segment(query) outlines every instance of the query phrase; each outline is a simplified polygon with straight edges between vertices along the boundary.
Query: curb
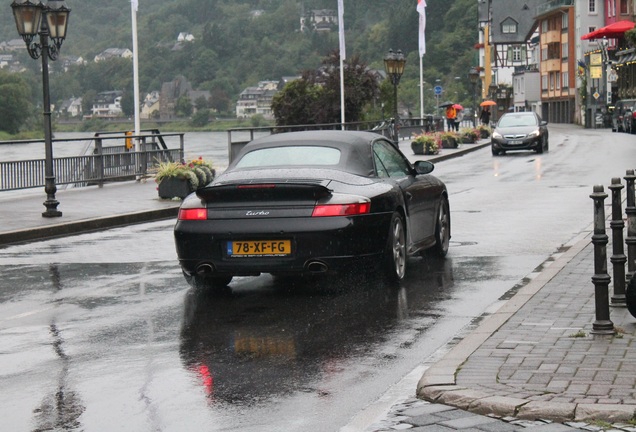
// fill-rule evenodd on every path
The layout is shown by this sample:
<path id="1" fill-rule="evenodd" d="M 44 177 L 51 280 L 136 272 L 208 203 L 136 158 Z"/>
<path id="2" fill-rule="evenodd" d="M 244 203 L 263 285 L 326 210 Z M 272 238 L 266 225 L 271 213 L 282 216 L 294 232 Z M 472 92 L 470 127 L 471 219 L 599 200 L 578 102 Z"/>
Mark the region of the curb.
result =
<path id="1" fill-rule="evenodd" d="M 479 326 L 450 350 L 445 356 L 426 370 L 418 383 L 416 393 L 419 399 L 451 406 L 479 414 L 491 414 L 528 419 L 542 418 L 562 423 L 574 420 L 597 419 L 610 419 L 614 421 L 627 421 L 633 418 L 635 405 L 613 405 L 541 402 L 505 396 L 495 396 L 463 386 L 456 385 L 455 374 L 473 353 L 496 332 L 539 291 L 549 282 L 586 247 L 590 244 L 592 232 L 583 232 L 571 247 L 541 272 L 495 312 L 483 320 Z"/>
<path id="2" fill-rule="evenodd" d="M 104 229 L 118 227 L 135 224 L 172 218 L 177 216 L 179 207 L 176 206 L 153 210 L 149 210 L 104 217 L 87 219 L 40 227 L 22 230 L 18 230 L 0 233 L 0 246 L 10 245 L 32 241 L 36 241 L 92 232 Z"/>
<path id="3" fill-rule="evenodd" d="M 432 163 L 439 162 L 461 156 L 468 153 L 490 146 L 490 141 L 486 141 L 488 142 L 475 144 L 470 144 L 470 147 L 463 148 L 466 144 L 462 145 L 462 148 L 454 152 L 433 157 L 429 159 Z"/>

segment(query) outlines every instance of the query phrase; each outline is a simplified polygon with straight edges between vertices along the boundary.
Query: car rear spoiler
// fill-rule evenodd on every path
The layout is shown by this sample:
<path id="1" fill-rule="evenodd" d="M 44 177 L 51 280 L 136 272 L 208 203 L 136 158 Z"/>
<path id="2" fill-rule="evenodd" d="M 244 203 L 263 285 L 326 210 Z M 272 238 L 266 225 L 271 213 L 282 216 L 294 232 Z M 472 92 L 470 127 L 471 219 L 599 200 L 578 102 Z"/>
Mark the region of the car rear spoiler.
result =
<path id="1" fill-rule="evenodd" d="M 297 181 L 284 182 L 276 181 L 260 181 L 254 182 L 225 184 L 213 185 L 196 190 L 196 195 L 200 198 L 208 202 L 220 200 L 226 202 L 276 200 L 286 200 L 293 201 L 310 199 L 314 201 L 320 199 L 330 196 L 332 191 L 323 184 Z"/>

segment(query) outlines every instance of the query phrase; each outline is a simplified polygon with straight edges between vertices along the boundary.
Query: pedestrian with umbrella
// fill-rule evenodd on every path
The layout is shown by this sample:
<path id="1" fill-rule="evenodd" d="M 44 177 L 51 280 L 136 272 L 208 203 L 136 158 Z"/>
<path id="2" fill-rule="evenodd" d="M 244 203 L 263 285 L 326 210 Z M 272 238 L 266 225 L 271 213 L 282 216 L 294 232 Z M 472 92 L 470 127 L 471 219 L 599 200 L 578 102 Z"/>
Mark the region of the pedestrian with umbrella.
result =
<path id="1" fill-rule="evenodd" d="M 463 106 L 460 104 L 453 104 L 453 108 L 455 108 L 456 112 L 455 122 L 454 123 L 455 131 L 459 132 L 459 127 L 461 122 L 462 122 L 464 115 Z"/>
<path id="2" fill-rule="evenodd" d="M 448 101 L 443 104 L 439 106 L 442 107 L 446 107 L 445 114 L 445 115 L 447 122 L 447 127 L 449 131 L 451 131 L 455 130 L 456 110 L 454 107 L 455 103 L 451 102 Z"/>
<path id="3" fill-rule="evenodd" d="M 496 105 L 497 104 L 493 101 L 487 100 L 483 102 L 479 105 L 483 108 L 482 109 L 480 116 L 480 122 L 485 125 L 488 126 L 490 122 L 491 113 L 490 110 L 490 106 Z"/>

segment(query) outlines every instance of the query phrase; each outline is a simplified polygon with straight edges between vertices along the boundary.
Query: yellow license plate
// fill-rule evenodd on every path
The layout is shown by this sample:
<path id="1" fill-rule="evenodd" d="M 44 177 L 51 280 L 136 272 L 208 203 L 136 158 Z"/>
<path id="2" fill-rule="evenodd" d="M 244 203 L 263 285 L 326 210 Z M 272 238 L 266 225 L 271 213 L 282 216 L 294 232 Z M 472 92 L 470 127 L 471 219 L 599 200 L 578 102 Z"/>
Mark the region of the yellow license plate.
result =
<path id="1" fill-rule="evenodd" d="M 236 241 L 228 242 L 227 249 L 228 256 L 233 257 L 268 256 L 286 256 L 291 254 L 291 240 L 260 240 L 258 241 Z"/>

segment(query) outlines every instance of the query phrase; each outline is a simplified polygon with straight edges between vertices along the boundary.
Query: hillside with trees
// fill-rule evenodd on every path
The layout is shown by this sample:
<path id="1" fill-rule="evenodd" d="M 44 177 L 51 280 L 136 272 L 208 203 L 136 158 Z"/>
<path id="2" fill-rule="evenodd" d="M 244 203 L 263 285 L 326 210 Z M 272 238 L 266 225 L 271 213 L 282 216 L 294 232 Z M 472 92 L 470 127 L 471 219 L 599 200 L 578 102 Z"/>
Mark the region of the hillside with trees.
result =
<path id="1" fill-rule="evenodd" d="M 161 89 L 161 84 L 183 74 L 197 90 L 210 90 L 213 109 L 231 115 L 238 93 L 262 80 L 277 80 L 284 76 L 298 75 L 303 71 L 319 68 L 323 60 L 339 47 L 337 27 L 330 32 L 300 32 L 300 19 L 303 14 L 316 9 L 337 9 L 337 0 L 139 0 L 138 23 L 140 91 L 142 95 Z M 123 90 L 126 98 L 132 100 L 132 61 L 126 58 L 93 63 L 94 57 L 107 48 L 132 48 L 130 0 L 104 0 L 93 2 L 66 0 L 71 13 L 67 38 L 62 47 L 60 60 L 50 63 L 51 102 L 57 103 L 68 98 L 82 96 L 89 100 L 101 91 Z M 383 69 L 383 57 L 390 48 L 402 50 L 407 57 L 407 67 L 400 85 L 400 99 L 414 114 L 419 112 L 418 18 L 415 0 L 344 0 L 347 57 L 355 56 L 371 68 Z M 424 58 L 424 70 L 426 111 L 431 111 L 435 105 L 431 87 L 437 83 L 445 88 L 445 98 L 469 103 L 472 94 L 466 74 L 476 59 L 473 47 L 477 39 L 477 2 L 473 0 L 427 0 L 427 52 Z M 41 103 L 40 62 L 30 59 L 26 53 L 19 53 L 21 64 L 29 70 L 22 77 L 34 107 Z M 8 3 L 5 15 L 0 13 L 0 40 L 7 41 L 18 37 Z M 62 71 L 63 56 L 81 56 L 88 63 Z M 193 34 L 194 41 L 177 44 L 177 36 L 181 33 Z M 0 75 L 0 85 L 4 85 L 4 78 Z"/>

